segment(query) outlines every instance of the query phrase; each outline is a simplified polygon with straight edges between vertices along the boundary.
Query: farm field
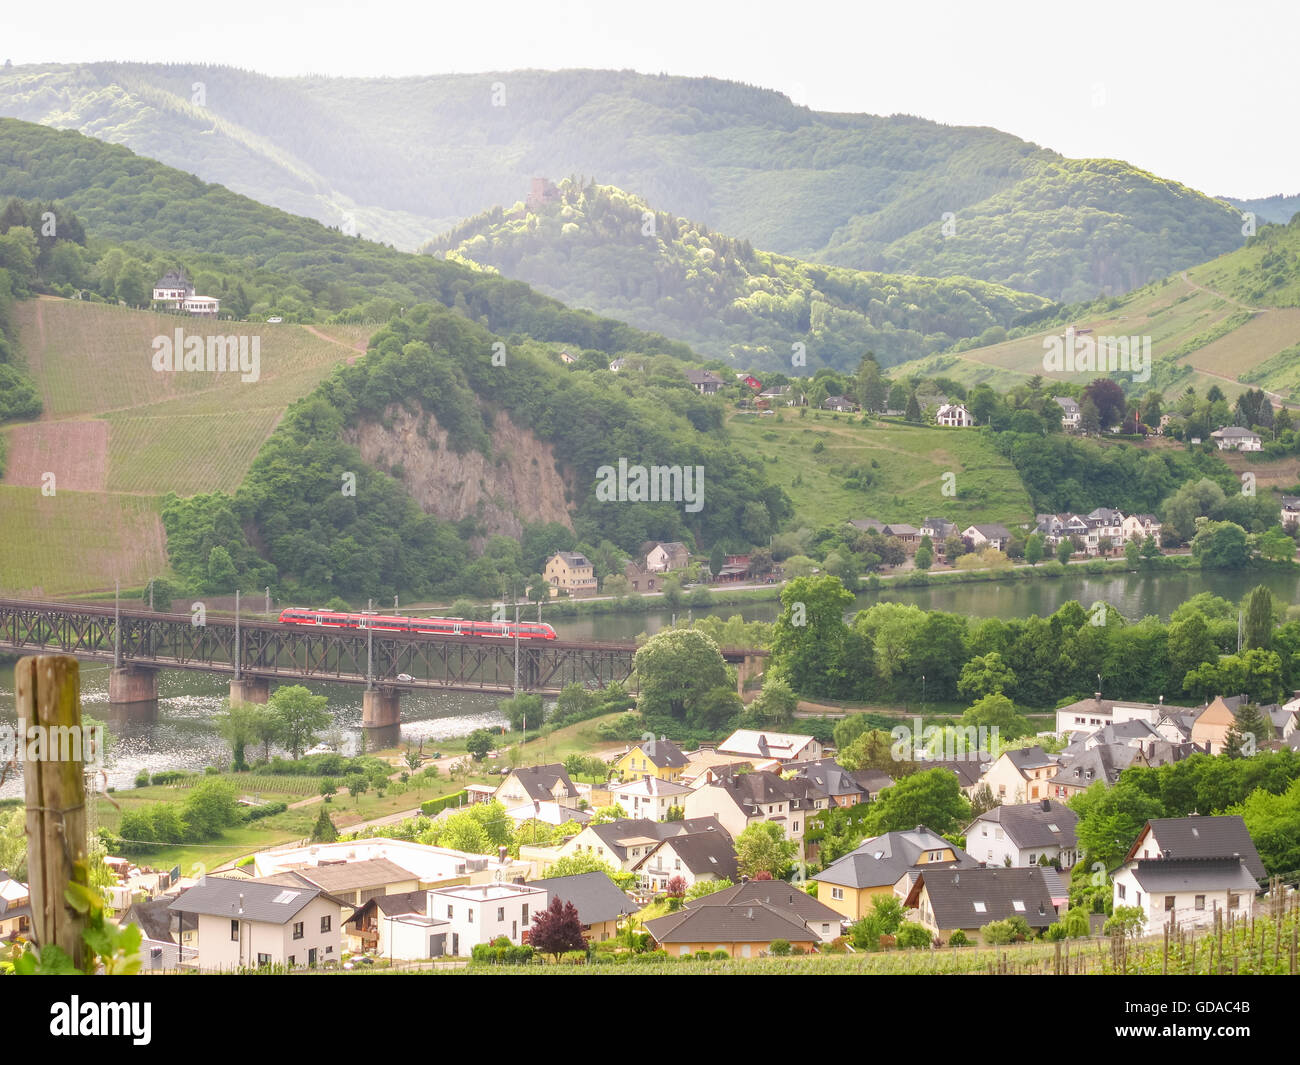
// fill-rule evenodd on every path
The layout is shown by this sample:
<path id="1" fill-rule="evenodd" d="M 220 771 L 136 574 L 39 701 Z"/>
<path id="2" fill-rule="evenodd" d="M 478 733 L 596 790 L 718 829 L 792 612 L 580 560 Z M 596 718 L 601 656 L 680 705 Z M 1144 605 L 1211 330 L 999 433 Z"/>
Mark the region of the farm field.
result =
<path id="1" fill-rule="evenodd" d="M 762 458 L 773 481 L 787 492 L 796 506 L 796 523 L 815 527 L 866 516 L 918 525 L 928 516 L 943 516 L 960 524 L 1030 519 L 1034 508 L 1015 469 L 976 433 L 891 423 L 862 426 L 826 412 L 811 412 L 805 418 L 788 409 L 773 416 L 735 415 L 728 423 L 740 451 Z M 846 480 L 855 469 L 870 483 L 866 488 L 849 486 Z M 955 497 L 943 495 L 946 473 L 954 474 Z"/>
<path id="2" fill-rule="evenodd" d="M 169 491 L 182 495 L 236 488 L 290 403 L 311 392 L 338 364 L 360 357 L 375 326 L 351 325 L 307 326 L 205 321 L 85 302 L 44 297 L 16 304 L 20 348 L 46 404 L 41 421 L 7 426 L 2 432 L 7 458 L 0 486 L 0 535 L 7 544 L 0 561 L 0 593 L 70 594 L 111 588 L 115 578 L 128 586 L 168 572 L 165 539 L 158 517 L 158 498 Z M 242 383 L 239 373 L 159 373 L 152 368 L 153 338 L 180 329 L 187 335 L 260 336 L 259 380 Z M 54 473 L 57 497 L 41 496 L 47 473 Z"/>

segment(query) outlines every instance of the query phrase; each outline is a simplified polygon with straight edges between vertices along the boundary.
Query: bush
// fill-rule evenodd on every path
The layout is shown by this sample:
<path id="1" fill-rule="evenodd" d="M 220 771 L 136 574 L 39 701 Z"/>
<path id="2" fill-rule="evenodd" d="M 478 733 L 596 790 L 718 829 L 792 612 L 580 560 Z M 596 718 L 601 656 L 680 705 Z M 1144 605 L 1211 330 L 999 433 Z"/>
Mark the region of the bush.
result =
<path id="1" fill-rule="evenodd" d="M 969 944 L 969 940 L 964 931 L 957 929 L 949 938 L 949 945 L 956 947 L 965 946 Z"/>
<path id="2" fill-rule="evenodd" d="M 150 786 L 150 775 L 148 771 L 142 769 L 137 775 L 134 782 L 135 788 L 143 788 Z"/>
<path id="3" fill-rule="evenodd" d="M 898 929 L 895 938 L 898 948 L 911 949 L 926 947 L 932 945 L 932 936 L 928 929 L 919 924 L 912 922 L 904 922 Z"/>
<path id="4" fill-rule="evenodd" d="M 715 960 L 730 960 L 730 955 L 726 950 L 718 949 L 712 952 L 711 957 Z"/>
<path id="5" fill-rule="evenodd" d="M 769 952 L 772 956 L 781 957 L 789 956 L 792 952 L 791 944 L 787 940 L 781 939 L 773 941 L 770 945 Z"/>
<path id="6" fill-rule="evenodd" d="M 982 942 L 987 945 L 1005 945 L 1011 943 L 1015 937 L 1016 932 L 1010 921 L 1000 920 L 987 923 L 980 927 L 979 931 Z"/>
<path id="7" fill-rule="evenodd" d="M 288 804 L 283 801 L 277 801 L 260 806 L 246 808 L 243 815 L 245 821 L 250 822 L 284 813 L 288 808 Z"/>

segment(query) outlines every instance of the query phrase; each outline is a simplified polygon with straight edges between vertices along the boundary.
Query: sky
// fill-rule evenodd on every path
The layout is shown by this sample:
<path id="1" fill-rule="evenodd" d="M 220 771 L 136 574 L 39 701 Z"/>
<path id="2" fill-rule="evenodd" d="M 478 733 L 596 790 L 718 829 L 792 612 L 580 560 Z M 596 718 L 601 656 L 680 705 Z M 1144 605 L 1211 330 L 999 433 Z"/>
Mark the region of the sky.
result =
<path id="1" fill-rule="evenodd" d="M 274 75 L 386 76 L 586 67 L 726 78 L 781 91 L 814 110 L 916 115 L 947 124 L 992 126 L 1072 157 L 1114 157 L 1209 194 L 1247 198 L 1300 193 L 1300 139 L 1296 135 L 1300 66 L 1294 59 L 1300 10 L 1296 0 L 1177 0 L 1095 0 L 1087 5 L 1034 2 L 877 2 L 801 4 L 763 0 L 663 0 L 637 5 L 571 0 L 480 0 L 476 3 L 322 0 L 298 12 L 256 0 L 227 0 L 177 9 L 175 15 L 131 14 L 99 0 L 61 0 L 55 17 L 41 4 L 5 11 L 0 56 L 17 64 L 106 60 L 227 64 Z"/>

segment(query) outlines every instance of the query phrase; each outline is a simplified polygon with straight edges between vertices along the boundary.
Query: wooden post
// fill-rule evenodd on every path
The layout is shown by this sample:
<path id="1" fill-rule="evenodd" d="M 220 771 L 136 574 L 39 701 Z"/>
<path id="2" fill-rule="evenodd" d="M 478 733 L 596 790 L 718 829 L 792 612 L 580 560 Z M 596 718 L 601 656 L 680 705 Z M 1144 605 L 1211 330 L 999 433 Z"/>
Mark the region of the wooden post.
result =
<path id="1" fill-rule="evenodd" d="M 83 741 L 78 662 L 68 655 L 40 655 L 20 658 L 15 671 L 16 703 L 20 729 L 39 725 L 44 734 L 42 758 L 24 762 L 29 883 L 33 921 L 33 939 L 40 948 L 55 943 L 80 967 L 83 955 L 82 934 L 87 920 L 66 904 L 65 889 L 75 879 L 85 884 L 87 848 L 83 762 L 67 758 L 74 730 L 78 750 Z M 35 754 L 35 740 L 29 745 Z"/>

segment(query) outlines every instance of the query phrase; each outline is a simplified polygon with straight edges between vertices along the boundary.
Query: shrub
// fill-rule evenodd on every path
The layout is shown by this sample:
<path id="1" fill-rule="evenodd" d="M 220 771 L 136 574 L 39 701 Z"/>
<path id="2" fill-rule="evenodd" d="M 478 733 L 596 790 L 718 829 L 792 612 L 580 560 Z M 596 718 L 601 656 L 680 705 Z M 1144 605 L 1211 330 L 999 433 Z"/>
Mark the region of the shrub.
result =
<path id="1" fill-rule="evenodd" d="M 904 922 L 899 928 L 895 937 L 898 947 L 905 949 L 913 949 L 931 946 L 932 940 L 931 932 L 921 925 L 913 922 Z"/>
<path id="2" fill-rule="evenodd" d="M 138 788 L 146 787 L 150 785 L 150 775 L 148 770 L 142 769 L 137 775 L 134 782 L 134 786 Z"/>
<path id="3" fill-rule="evenodd" d="M 789 956 L 792 952 L 791 944 L 787 940 L 781 939 L 772 941 L 770 945 L 769 952 L 772 956 L 781 957 Z"/>
<path id="4" fill-rule="evenodd" d="M 979 931 L 982 942 L 987 945 L 1005 945 L 1012 942 L 1016 934 L 1014 927 L 1006 920 L 998 920 L 986 924 L 980 927 Z"/>
<path id="5" fill-rule="evenodd" d="M 969 944 L 969 940 L 964 931 L 957 929 L 949 938 L 949 945 L 956 947 L 965 946 Z"/>
<path id="6" fill-rule="evenodd" d="M 243 817 L 246 822 L 250 822 L 284 813 L 288 808 L 288 804 L 282 800 L 255 807 L 246 808 Z"/>

